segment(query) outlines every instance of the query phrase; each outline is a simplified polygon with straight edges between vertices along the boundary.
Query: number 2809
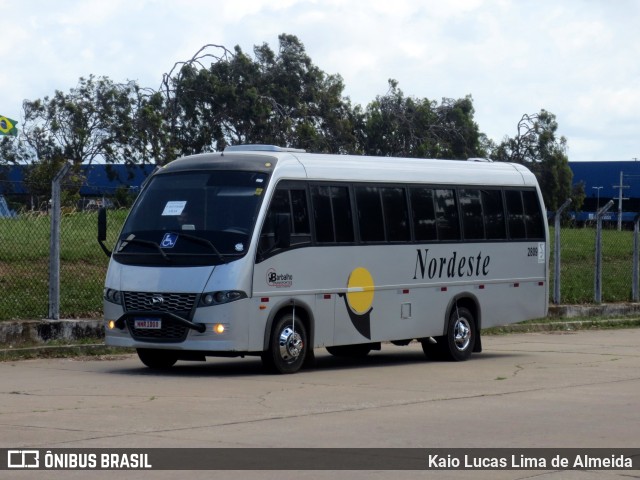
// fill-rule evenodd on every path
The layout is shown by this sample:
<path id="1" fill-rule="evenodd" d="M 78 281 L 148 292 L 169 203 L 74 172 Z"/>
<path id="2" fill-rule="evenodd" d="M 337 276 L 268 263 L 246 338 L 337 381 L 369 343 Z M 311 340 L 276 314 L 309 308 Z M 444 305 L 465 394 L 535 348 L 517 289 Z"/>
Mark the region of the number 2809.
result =
<path id="1" fill-rule="evenodd" d="M 538 255 L 538 248 L 536 247 L 528 247 L 528 257 L 537 257 Z"/>

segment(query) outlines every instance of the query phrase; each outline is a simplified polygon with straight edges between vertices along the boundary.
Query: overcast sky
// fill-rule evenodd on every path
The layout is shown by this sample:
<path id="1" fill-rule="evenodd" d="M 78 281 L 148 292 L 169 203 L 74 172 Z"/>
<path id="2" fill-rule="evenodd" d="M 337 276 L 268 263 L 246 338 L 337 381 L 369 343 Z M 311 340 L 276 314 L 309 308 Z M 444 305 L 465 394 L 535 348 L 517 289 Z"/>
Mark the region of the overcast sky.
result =
<path id="1" fill-rule="evenodd" d="M 231 49 L 236 45 L 252 55 L 253 46 L 267 43 L 277 51 L 279 33 L 296 34 L 314 63 L 325 72 L 343 76 L 346 96 L 362 106 L 388 91 L 388 78 L 396 79 L 405 95 L 435 100 L 473 96 L 478 128 L 496 142 L 515 135 L 520 116 L 546 110 L 556 114 L 560 133 L 567 138 L 569 161 L 596 160 L 629 160 L 640 156 L 640 2 L 635 0 L 514 0 L 510 1 L 458 0 L 170 0 L 0 0 L 0 114 L 22 122 L 22 101 L 52 96 L 57 89 L 66 92 L 77 85 L 79 77 L 106 76 L 116 82 L 135 80 L 143 87 L 159 88 L 162 77 L 178 61 L 187 60 L 205 44 L 219 44 Z"/>

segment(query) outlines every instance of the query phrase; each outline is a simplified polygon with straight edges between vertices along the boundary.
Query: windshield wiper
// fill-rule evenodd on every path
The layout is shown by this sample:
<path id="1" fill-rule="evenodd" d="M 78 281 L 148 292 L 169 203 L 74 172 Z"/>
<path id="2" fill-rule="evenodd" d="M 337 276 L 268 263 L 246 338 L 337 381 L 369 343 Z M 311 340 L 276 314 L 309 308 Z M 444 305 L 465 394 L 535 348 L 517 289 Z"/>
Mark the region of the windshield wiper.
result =
<path id="1" fill-rule="evenodd" d="M 172 261 L 169 257 L 160 246 L 156 243 L 151 241 L 135 238 L 135 234 L 130 234 L 123 242 L 117 252 L 121 252 L 127 245 L 131 243 L 135 243 L 140 245 L 144 245 L 152 247 L 158 251 L 165 261 L 172 262 Z"/>
<path id="2" fill-rule="evenodd" d="M 178 232 L 171 232 L 175 233 L 179 236 L 207 246 L 210 248 L 222 263 L 227 263 L 224 257 L 218 250 L 212 242 L 205 238 L 193 235 L 183 233 L 182 231 Z"/>

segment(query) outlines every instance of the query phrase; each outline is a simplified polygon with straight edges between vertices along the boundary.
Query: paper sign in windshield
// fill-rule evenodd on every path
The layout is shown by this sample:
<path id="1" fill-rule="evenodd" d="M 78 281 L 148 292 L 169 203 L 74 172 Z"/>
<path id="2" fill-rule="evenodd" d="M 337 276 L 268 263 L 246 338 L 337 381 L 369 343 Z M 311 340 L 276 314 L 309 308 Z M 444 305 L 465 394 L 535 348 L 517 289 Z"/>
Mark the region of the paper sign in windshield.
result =
<path id="1" fill-rule="evenodd" d="M 188 201 L 170 201 L 166 204 L 161 216 L 177 216 L 181 215 Z"/>

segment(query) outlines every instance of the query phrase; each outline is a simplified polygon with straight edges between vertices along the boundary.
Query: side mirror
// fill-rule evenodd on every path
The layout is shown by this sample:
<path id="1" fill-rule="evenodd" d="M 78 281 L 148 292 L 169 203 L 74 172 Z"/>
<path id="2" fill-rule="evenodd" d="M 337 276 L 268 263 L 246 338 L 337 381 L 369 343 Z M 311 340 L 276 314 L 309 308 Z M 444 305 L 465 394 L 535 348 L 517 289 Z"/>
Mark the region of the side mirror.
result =
<path id="1" fill-rule="evenodd" d="M 275 247 L 285 249 L 290 247 L 291 243 L 291 233 L 290 214 L 282 213 L 276 214 Z"/>
<path id="2" fill-rule="evenodd" d="M 107 249 L 103 242 L 107 241 L 106 240 L 107 234 L 107 212 L 105 207 L 98 209 L 98 230 L 97 239 L 100 246 L 104 253 L 109 257 L 111 257 L 112 252 Z"/>

